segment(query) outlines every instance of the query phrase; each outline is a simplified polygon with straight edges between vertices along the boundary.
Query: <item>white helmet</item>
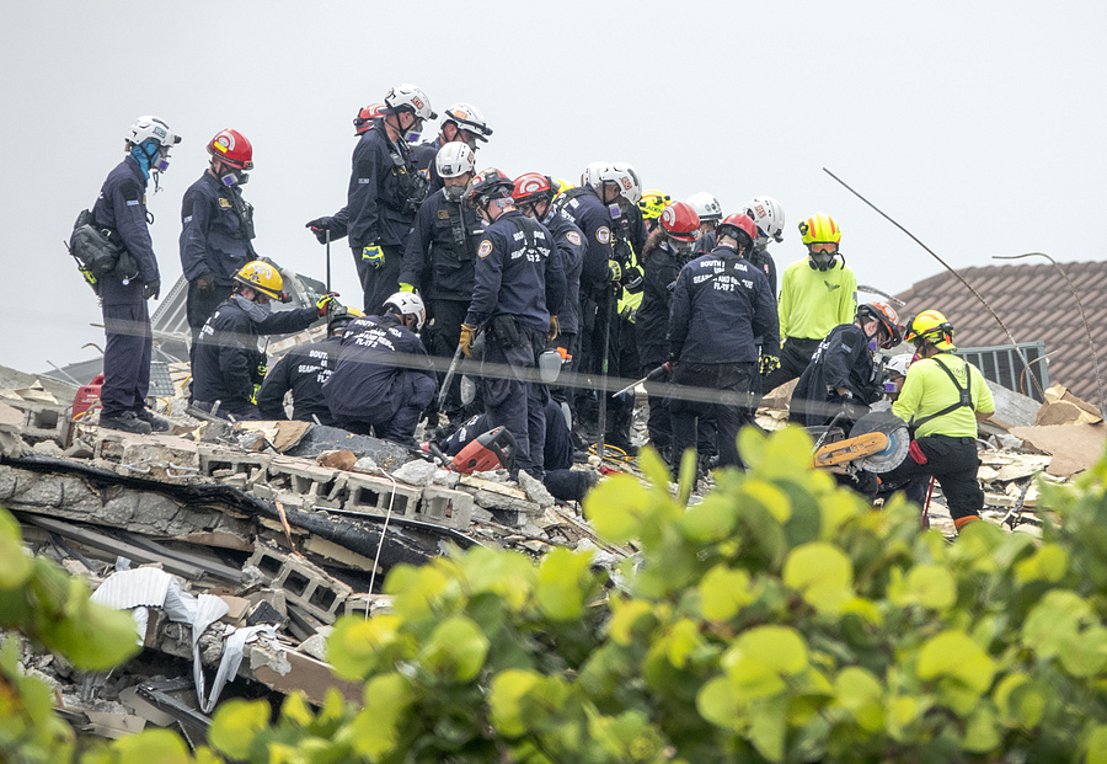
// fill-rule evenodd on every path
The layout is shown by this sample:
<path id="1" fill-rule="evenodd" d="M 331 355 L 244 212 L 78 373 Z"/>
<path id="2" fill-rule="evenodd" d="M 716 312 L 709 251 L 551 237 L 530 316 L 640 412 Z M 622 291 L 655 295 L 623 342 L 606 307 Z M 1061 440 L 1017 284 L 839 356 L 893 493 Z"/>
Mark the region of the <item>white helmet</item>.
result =
<path id="1" fill-rule="evenodd" d="M 785 216 L 783 208 L 778 201 L 771 197 L 765 196 L 757 196 L 750 200 L 745 207 L 745 214 L 749 216 L 763 233 L 779 243 L 783 240 L 782 231 L 785 224 Z"/>
<path id="2" fill-rule="evenodd" d="M 637 205 L 642 197 L 642 188 L 638 174 L 630 164 L 625 162 L 614 162 L 604 168 L 600 173 L 599 178 L 601 183 L 612 183 L 616 185 L 620 195 L 632 205 Z"/>
<path id="3" fill-rule="evenodd" d="M 884 365 L 885 370 L 891 372 L 904 376 L 906 376 L 914 355 L 908 353 L 893 355 Z"/>
<path id="4" fill-rule="evenodd" d="M 395 292 L 384 303 L 384 308 L 393 307 L 403 316 L 414 316 L 416 320 L 415 331 L 419 331 L 423 326 L 426 319 L 426 312 L 424 303 L 419 295 L 409 292 Z"/>
<path id="5" fill-rule="evenodd" d="M 442 178 L 453 178 L 475 171 L 475 153 L 467 144 L 457 141 L 452 141 L 444 145 L 437 153 L 435 160 L 435 164 L 438 175 Z"/>
<path id="6" fill-rule="evenodd" d="M 608 163 L 600 161 L 588 163 L 581 175 L 581 185 L 591 187 L 598 190 L 601 182 L 600 175 L 607 167 Z"/>
<path id="7" fill-rule="evenodd" d="M 432 110 L 430 102 L 423 90 L 413 84 L 403 83 L 391 88 L 386 94 L 383 99 L 386 109 L 390 110 L 407 109 L 411 110 L 417 118 L 424 120 L 434 120 L 438 115 Z"/>
<path id="8" fill-rule="evenodd" d="M 723 216 L 721 205 L 717 197 L 707 192 L 699 192 L 687 198 L 687 203 L 692 206 L 702 223 L 712 221 L 721 221 Z"/>
<path id="9" fill-rule="evenodd" d="M 471 132 L 478 140 L 486 142 L 493 131 L 487 125 L 481 112 L 471 104 L 460 102 L 452 105 L 444 111 L 444 122 L 451 121 L 457 124 L 459 128 Z"/>
<path id="10" fill-rule="evenodd" d="M 164 121 L 155 116 L 147 115 L 138 117 L 129 128 L 126 137 L 127 142 L 134 145 L 139 145 L 149 139 L 153 138 L 162 146 L 170 147 L 181 142 L 181 137 L 175 134 Z"/>

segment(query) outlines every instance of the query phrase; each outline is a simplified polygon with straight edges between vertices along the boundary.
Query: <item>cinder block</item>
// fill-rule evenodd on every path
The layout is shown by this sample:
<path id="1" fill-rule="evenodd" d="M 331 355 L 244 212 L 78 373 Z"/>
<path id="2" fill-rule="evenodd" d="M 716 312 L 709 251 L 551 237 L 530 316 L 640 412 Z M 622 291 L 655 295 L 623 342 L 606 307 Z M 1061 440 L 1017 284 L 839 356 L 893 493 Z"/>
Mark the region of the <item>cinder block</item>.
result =
<path id="1" fill-rule="evenodd" d="M 392 481 L 372 476 L 351 474 L 346 477 L 347 496 L 342 508 L 349 512 L 359 512 L 370 515 L 387 516 L 391 504 L 391 514 L 401 517 L 412 518 L 417 514 L 422 489 L 402 484 L 393 484 Z"/>
<path id="2" fill-rule="evenodd" d="M 255 565 L 265 577 L 272 579 L 272 587 L 283 590 L 287 601 L 298 606 L 325 623 L 333 623 L 346 600 L 352 593 L 352 589 L 344 583 L 335 579 L 305 559 L 291 556 L 272 547 L 258 545 L 246 565 Z"/>
<path id="3" fill-rule="evenodd" d="M 259 476 L 263 475 L 271 460 L 271 456 L 244 452 L 202 444 L 199 447 L 200 473 L 204 476 L 217 479 L 226 478 L 238 475 L 242 476 L 247 484 L 254 482 Z"/>
<path id="4" fill-rule="evenodd" d="M 467 529 L 471 522 L 473 513 L 473 497 L 467 493 L 438 486 L 423 487 L 423 495 L 416 518 L 428 522 L 437 523 L 461 530 Z"/>
<path id="5" fill-rule="evenodd" d="M 24 414 L 22 433 L 23 438 L 33 443 L 51 439 L 64 448 L 68 445 L 71 423 L 67 415 L 67 408 L 55 405 L 17 399 L 5 401 L 10 405 Z"/>

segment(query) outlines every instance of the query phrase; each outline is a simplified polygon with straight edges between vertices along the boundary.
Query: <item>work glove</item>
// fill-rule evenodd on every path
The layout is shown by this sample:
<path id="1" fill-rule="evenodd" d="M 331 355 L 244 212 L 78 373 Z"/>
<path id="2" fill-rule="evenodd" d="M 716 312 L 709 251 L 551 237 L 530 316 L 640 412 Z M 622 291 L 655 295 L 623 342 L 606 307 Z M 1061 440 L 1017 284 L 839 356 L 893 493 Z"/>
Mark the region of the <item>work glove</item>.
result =
<path id="1" fill-rule="evenodd" d="M 549 331 L 547 336 L 547 340 L 552 342 L 560 336 L 560 331 L 558 317 L 555 315 L 551 315 L 549 322 Z"/>
<path id="2" fill-rule="evenodd" d="M 319 317 L 324 317 L 342 307 L 337 301 L 338 293 L 328 292 L 318 299 L 315 306 Z"/>
<path id="3" fill-rule="evenodd" d="M 620 280 L 623 286 L 629 291 L 634 292 L 639 291 L 643 283 L 643 272 L 638 266 L 631 266 L 624 269 Z"/>
<path id="4" fill-rule="evenodd" d="M 143 299 L 157 299 L 160 295 L 160 289 L 161 285 L 160 278 L 156 278 L 151 281 L 144 283 Z"/>
<path id="5" fill-rule="evenodd" d="M 385 263 L 385 253 L 378 244 L 371 244 L 363 247 L 362 256 L 362 260 L 367 264 L 369 268 L 376 270 L 382 268 Z"/>
<path id="6" fill-rule="evenodd" d="M 767 375 L 781 367 L 781 362 L 779 356 L 764 354 L 760 358 L 759 371 L 761 375 Z"/>
<path id="7" fill-rule="evenodd" d="M 205 274 L 196 278 L 192 283 L 194 284 L 198 291 L 205 293 L 209 292 L 213 289 L 214 283 L 212 276 L 209 274 Z"/>
<path id="8" fill-rule="evenodd" d="M 619 314 L 621 318 L 632 324 L 636 322 L 637 308 L 631 304 L 627 304 L 621 308 Z"/>
<path id="9" fill-rule="evenodd" d="M 320 244 L 325 244 L 327 240 L 327 234 L 328 230 L 333 230 L 334 217 L 325 216 L 312 220 L 305 224 L 315 236 Z M 332 239 L 334 238 L 332 233 Z"/>
<path id="10" fill-rule="evenodd" d="M 258 404 L 257 403 L 257 398 L 261 388 L 261 384 L 255 384 L 252 389 L 251 394 L 249 398 L 249 402 L 254 405 Z"/>
<path id="11" fill-rule="evenodd" d="M 471 348 L 478 332 L 478 328 L 472 325 L 463 322 L 460 327 L 459 345 L 465 358 L 472 359 L 472 352 Z"/>
<path id="12" fill-rule="evenodd" d="M 254 379 L 259 383 L 264 380 L 267 374 L 267 361 L 263 359 L 258 362 L 258 363 L 255 369 L 255 375 Z"/>
<path id="13" fill-rule="evenodd" d="M 408 283 L 404 282 L 399 282 L 399 291 L 407 293 L 416 293 L 416 290 L 414 286 Z"/>
<path id="14" fill-rule="evenodd" d="M 609 259 L 608 266 L 609 264 L 609 269 L 610 279 L 612 283 L 618 283 L 622 277 L 622 268 L 619 262 L 613 259 Z"/>

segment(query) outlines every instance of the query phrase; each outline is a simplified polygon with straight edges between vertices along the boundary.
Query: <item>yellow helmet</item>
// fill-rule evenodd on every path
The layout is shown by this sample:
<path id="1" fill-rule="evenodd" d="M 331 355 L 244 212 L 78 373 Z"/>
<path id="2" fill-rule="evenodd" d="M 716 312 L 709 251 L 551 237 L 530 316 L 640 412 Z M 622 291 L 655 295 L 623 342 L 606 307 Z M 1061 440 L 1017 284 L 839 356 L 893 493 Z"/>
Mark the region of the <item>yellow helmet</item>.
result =
<path id="1" fill-rule="evenodd" d="M 252 288 L 276 300 L 282 300 L 283 279 L 278 269 L 273 265 L 260 260 L 255 260 L 247 263 L 235 274 L 234 279 L 238 283 Z"/>
<path id="2" fill-rule="evenodd" d="M 576 187 L 573 183 L 563 178 L 558 178 L 556 181 L 556 186 L 554 198 L 556 198 L 565 192 Z"/>
<path id="3" fill-rule="evenodd" d="M 644 220 L 654 220 L 659 219 L 664 209 L 671 202 L 671 197 L 659 190 L 652 189 L 645 192 L 638 204 Z"/>
<path id="4" fill-rule="evenodd" d="M 798 224 L 803 244 L 808 245 L 814 243 L 840 243 L 841 237 L 841 231 L 832 217 L 824 213 L 817 213 Z"/>
<path id="5" fill-rule="evenodd" d="M 925 343 L 933 345 L 941 350 L 952 350 L 956 349 L 953 339 L 954 327 L 939 310 L 929 309 L 921 312 L 909 321 L 904 334 L 904 340 L 915 343 L 917 345 Z"/>

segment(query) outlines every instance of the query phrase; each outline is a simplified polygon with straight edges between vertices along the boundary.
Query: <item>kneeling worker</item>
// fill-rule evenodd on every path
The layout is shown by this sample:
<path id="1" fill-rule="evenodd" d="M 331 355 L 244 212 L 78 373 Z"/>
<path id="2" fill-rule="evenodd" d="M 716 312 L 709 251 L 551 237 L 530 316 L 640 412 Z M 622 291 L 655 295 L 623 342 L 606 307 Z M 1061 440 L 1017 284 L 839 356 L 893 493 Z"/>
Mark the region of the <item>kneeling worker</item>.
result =
<path id="1" fill-rule="evenodd" d="M 434 367 L 417 332 L 423 327 L 427 315 L 422 299 L 413 293 L 397 292 L 384 301 L 384 315 L 359 318 L 348 325 L 340 347 L 335 368 L 323 386 L 324 396 L 336 425 L 357 434 L 372 435 L 407 445 L 413 445 L 413 437 L 421 413 L 431 405 L 437 389 Z"/>
<path id="2" fill-rule="evenodd" d="M 223 418 L 254 420 L 261 418 L 255 404 L 256 388 L 265 378 L 266 356 L 258 347 L 259 335 L 295 333 L 303 330 L 338 307 L 334 294 L 326 293 L 315 306 L 279 312 L 272 312 L 272 300 L 282 300 L 283 279 L 277 267 L 264 261 L 256 260 L 246 263 L 234 276 L 235 292 L 214 311 L 200 331 L 192 366 L 194 406 Z"/>
<path id="3" fill-rule="evenodd" d="M 952 354 L 954 328 L 938 310 L 926 310 L 914 317 L 906 328 L 905 339 L 914 344 L 919 358 L 909 366 L 904 384 L 892 408 L 893 412 L 908 423 L 915 441 L 907 459 L 897 468 L 882 476 L 885 482 L 898 483 L 923 475 L 933 475 L 941 487 L 957 530 L 978 519 L 985 498 L 977 480 L 979 461 L 975 442 L 978 434 L 977 423 L 990 417 L 995 411 L 993 398 L 982 373 L 975 366 Z"/>

